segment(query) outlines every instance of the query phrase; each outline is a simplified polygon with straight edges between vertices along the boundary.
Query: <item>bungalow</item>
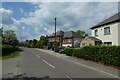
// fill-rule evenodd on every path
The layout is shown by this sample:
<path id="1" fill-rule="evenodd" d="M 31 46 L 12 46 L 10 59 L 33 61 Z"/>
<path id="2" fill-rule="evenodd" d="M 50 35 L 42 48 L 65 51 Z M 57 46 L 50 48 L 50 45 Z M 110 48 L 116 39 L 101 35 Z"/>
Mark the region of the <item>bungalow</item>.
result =
<path id="1" fill-rule="evenodd" d="M 65 47 L 69 46 L 70 47 L 81 47 L 76 45 L 76 44 L 80 44 L 81 40 L 82 42 L 83 37 L 77 34 L 73 31 L 66 31 L 68 32 L 64 32 L 63 41 L 63 46 Z"/>
<path id="2" fill-rule="evenodd" d="M 89 45 L 101 45 L 102 41 L 101 40 L 94 37 L 86 37 L 81 41 L 81 45 L 80 43 L 81 47 L 83 47 Z"/>
<path id="3" fill-rule="evenodd" d="M 101 40 L 102 40 L 103 45 L 120 45 L 120 12 L 118 13 L 107 19 L 106 19 L 100 23 L 90 28 L 92 32 L 91 32 L 93 37 L 97 38 Z"/>

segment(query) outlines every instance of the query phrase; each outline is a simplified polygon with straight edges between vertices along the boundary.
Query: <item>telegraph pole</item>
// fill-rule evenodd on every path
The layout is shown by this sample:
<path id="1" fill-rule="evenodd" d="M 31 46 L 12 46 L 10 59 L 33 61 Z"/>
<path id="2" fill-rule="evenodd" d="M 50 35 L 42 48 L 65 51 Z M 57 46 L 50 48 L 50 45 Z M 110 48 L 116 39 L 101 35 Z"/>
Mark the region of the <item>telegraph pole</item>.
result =
<path id="1" fill-rule="evenodd" d="M 22 42 L 22 36 L 21 38 L 21 44 Z"/>
<path id="2" fill-rule="evenodd" d="M 55 43 L 54 50 L 56 53 L 56 46 L 57 48 L 56 41 L 56 37 L 57 39 L 56 34 L 56 16 L 55 19 Z"/>

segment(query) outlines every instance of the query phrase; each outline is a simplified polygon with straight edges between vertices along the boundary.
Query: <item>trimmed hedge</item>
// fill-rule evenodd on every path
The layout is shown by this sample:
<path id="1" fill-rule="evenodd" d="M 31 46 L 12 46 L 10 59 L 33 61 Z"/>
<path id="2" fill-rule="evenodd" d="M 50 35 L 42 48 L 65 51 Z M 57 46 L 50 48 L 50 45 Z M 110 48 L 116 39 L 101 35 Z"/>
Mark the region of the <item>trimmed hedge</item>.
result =
<path id="1" fill-rule="evenodd" d="M 120 66 L 120 60 L 119 62 L 120 54 L 120 46 L 86 46 L 80 49 L 70 48 L 65 48 L 65 54 L 69 56 L 73 56 L 79 58 L 85 58 L 83 59 L 99 62 L 101 62 L 105 64 L 109 64 L 115 66 Z"/>
<path id="2" fill-rule="evenodd" d="M 20 50 L 19 49 L 18 47 L 14 47 L 10 45 L 3 45 L 2 48 L 2 56 L 9 55 L 16 51 Z"/>

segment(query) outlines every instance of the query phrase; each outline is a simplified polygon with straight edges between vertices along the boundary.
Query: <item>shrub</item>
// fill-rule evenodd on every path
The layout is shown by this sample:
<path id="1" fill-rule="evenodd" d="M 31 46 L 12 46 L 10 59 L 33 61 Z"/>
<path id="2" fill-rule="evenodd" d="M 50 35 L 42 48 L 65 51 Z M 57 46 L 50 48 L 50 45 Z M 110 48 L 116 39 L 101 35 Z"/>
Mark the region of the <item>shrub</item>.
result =
<path id="1" fill-rule="evenodd" d="M 71 48 L 65 48 L 64 50 L 66 55 L 71 56 L 73 55 L 73 52 Z"/>
<path id="2" fill-rule="evenodd" d="M 43 49 L 48 50 L 48 46 L 43 46 Z"/>
<path id="3" fill-rule="evenodd" d="M 13 53 L 15 51 L 19 50 L 19 48 L 18 47 L 14 47 L 10 45 L 3 45 L 2 48 L 2 56 L 9 55 Z"/>
<path id="4" fill-rule="evenodd" d="M 65 54 L 71 56 L 73 55 L 75 57 L 82 58 L 93 61 L 105 63 L 103 64 L 110 64 L 116 66 L 120 66 L 119 57 L 120 59 L 120 46 L 86 46 L 80 49 L 76 49 L 66 48 L 65 50 Z"/>

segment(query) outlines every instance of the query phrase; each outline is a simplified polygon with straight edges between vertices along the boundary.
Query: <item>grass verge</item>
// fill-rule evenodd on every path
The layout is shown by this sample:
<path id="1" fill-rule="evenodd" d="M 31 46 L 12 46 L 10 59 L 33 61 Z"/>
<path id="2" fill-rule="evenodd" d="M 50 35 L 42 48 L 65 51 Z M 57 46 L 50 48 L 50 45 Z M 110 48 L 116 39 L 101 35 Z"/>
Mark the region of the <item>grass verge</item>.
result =
<path id="1" fill-rule="evenodd" d="M 0 56 L 0 60 L 2 60 L 12 58 L 16 57 L 20 55 L 20 51 L 16 51 L 14 52 L 10 55 L 2 56 Z"/>

